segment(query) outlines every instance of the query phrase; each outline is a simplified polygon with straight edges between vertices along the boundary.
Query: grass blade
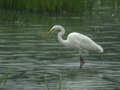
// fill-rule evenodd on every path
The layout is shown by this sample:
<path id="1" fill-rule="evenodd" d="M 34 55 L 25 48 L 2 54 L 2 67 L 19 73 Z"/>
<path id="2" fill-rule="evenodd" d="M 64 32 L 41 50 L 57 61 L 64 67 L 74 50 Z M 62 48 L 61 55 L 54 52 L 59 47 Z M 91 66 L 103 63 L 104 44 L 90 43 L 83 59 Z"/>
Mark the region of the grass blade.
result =
<path id="1" fill-rule="evenodd" d="M 3 75 L 4 76 L 0 78 L 0 85 L 3 85 L 1 84 L 5 85 L 7 81 L 10 70 L 7 71 L 9 72 L 7 72 Z"/>
<path id="2" fill-rule="evenodd" d="M 59 77 L 59 86 L 58 90 L 62 90 L 62 82 L 61 84 L 62 80 L 62 74 L 60 72 Z"/>
<path id="3" fill-rule="evenodd" d="M 45 75 L 45 82 L 47 90 L 50 90 L 48 85 L 48 81 Z"/>

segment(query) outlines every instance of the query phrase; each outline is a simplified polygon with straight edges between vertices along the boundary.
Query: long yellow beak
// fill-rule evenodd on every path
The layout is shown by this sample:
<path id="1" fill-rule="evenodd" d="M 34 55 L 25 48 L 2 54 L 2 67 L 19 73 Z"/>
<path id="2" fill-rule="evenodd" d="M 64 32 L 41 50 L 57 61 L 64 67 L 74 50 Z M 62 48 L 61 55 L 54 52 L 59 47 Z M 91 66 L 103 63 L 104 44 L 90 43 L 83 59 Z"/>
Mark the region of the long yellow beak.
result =
<path id="1" fill-rule="evenodd" d="M 51 30 L 44 36 L 45 40 L 52 32 L 52 30 Z"/>

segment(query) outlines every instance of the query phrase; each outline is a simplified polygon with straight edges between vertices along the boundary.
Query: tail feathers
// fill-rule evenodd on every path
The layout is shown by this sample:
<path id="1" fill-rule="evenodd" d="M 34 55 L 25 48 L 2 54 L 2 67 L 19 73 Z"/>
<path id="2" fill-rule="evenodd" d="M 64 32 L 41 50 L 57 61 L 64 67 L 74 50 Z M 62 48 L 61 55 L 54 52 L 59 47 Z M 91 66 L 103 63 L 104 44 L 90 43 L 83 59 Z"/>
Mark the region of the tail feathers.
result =
<path id="1" fill-rule="evenodd" d="M 104 50 L 99 44 L 98 48 L 100 53 L 103 53 L 104 51 Z"/>

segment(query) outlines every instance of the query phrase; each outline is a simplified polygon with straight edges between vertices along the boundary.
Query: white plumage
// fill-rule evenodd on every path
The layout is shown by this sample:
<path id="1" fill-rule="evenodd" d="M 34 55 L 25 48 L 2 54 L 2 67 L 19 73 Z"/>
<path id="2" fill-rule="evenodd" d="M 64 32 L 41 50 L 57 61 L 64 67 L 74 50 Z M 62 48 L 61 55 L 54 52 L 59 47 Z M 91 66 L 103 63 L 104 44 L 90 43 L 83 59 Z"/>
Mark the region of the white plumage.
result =
<path id="1" fill-rule="evenodd" d="M 50 30 L 46 36 L 44 37 L 47 37 L 51 32 L 55 31 L 59 31 L 58 34 L 58 38 L 59 42 L 65 46 L 70 47 L 68 48 L 72 48 L 79 51 L 80 52 L 85 51 L 89 51 L 102 53 L 103 52 L 103 48 L 92 40 L 92 39 L 87 36 L 80 33 L 74 32 L 69 34 L 66 40 L 65 40 L 61 37 L 64 35 L 65 31 L 64 27 L 60 25 L 54 25 Z M 81 68 L 85 62 L 84 61 L 82 57 L 81 56 L 80 54 L 80 63 L 81 61 L 80 66 Z M 81 54 L 83 53 L 79 53 Z"/>
<path id="2" fill-rule="evenodd" d="M 99 45 L 94 42 L 93 40 L 86 36 L 82 34 L 75 32 L 71 33 L 70 33 L 67 38 L 67 42 L 68 41 L 71 48 L 77 48 L 75 49 L 80 50 L 93 51 L 102 53 L 103 52 L 103 48 Z"/>

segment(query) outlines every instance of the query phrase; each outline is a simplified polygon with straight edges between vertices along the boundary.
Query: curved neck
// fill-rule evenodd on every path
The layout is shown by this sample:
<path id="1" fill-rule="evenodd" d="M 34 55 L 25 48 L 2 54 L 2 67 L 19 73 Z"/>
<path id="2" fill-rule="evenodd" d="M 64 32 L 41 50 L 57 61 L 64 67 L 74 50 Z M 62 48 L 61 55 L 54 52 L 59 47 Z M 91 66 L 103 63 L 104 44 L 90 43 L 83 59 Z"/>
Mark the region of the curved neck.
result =
<path id="1" fill-rule="evenodd" d="M 66 40 L 65 40 L 61 37 L 65 34 L 65 30 L 64 29 L 60 29 L 62 30 L 58 33 L 58 38 L 59 42 L 63 44 L 64 45 L 68 44 L 67 43 Z"/>

